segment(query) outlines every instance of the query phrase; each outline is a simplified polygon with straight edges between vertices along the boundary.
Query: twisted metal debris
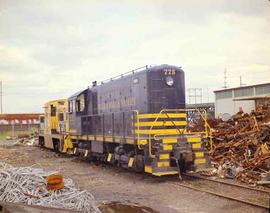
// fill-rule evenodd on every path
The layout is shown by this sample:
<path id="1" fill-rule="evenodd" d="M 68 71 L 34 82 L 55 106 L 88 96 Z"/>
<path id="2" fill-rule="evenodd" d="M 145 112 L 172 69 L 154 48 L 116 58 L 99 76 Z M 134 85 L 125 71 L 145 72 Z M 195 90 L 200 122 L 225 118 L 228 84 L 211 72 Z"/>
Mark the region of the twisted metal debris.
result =
<path id="1" fill-rule="evenodd" d="M 257 106 L 250 114 L 244 113 L 241 110 L 228 121 L 217 121 L 213 128 L 213 151 L 211 154 L 211 158 L 212 162 L 216 162 L 221 173 L 221 176 L 235 178 L 243 182 L 250 184 L 258 184 L 258 181 L 267 180 L 270 184 L 270 107 L 270 103 Z"/>
<path id="2" fill-rule="evenodd" d="M 47 189 L 46 180 L 46 176 L 53 173 L 45 172 L 42 168 L 26 167 L 14 167 L 10 165 L 0 161 L 0 201 L 7 202 L 16 202 L 25 203 L 29 205 L 35 205 L 47 207 L 67 209 L 80 211 L 87 212 L 100 212 L 95 202 L 93 195 L 88 191 L 79 191 L 76 187 L 73 181 L 69 178 L 65 178 L 64 181 L 65 186 L 63 189 L 55 191 L 51 191 Z"/>

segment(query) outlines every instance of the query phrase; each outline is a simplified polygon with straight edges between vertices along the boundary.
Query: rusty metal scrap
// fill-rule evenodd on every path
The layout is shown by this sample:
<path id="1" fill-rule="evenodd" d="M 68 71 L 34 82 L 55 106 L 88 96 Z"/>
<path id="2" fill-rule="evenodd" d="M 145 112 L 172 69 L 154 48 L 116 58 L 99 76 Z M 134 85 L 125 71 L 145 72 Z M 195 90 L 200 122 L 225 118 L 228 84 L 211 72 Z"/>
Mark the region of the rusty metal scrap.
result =
<path id="1" fill-rule="evenodd" d="M 214 126 L 212 126 L 213 130 L 213 151 L 211 154 L 211 159 L 220 170 L 232 171 L 232 168 L 238 168 L 237 172 L 231 172 L 232 176 L 238 180 L 251 184 L 255 184 L 261 180 L 262 174 L 269 173 L 270 165 L 270 103 L 259 106 L 249 114 L 241 112 L 239 112 L 227 121 L 221 121 L 221 120 L 213 122 Z"/>

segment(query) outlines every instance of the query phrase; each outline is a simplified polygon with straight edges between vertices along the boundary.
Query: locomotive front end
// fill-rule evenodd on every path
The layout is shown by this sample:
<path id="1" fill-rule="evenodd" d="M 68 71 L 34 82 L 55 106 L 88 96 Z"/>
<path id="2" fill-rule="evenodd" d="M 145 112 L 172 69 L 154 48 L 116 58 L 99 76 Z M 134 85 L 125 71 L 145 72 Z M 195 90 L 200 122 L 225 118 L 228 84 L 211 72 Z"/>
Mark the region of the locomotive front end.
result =
<path id="1" fill-rule="evenodd" d="M 199 132 L 190 132 L 188 129 L 190 112 L 185 109 L 185 94 L 184 73 L 181 68 L 170 66 L 162 66 L 148 73 L 148 109 L 148 113 L 141 113 L 137 112 L 135 119 L 135 133 L 138 140 L 138 147 L 144 150 L 144 164 L 145 162 L 144 171 L 146 172 L 158 176 L 174 174 L 206 168 L 210 168 L 210 163 L 207 152 L 204 146 L 204 140 L 209 136 L 207 130 Z M 198 111 L 198 112 L 206 122 L 205 115 Z"/>

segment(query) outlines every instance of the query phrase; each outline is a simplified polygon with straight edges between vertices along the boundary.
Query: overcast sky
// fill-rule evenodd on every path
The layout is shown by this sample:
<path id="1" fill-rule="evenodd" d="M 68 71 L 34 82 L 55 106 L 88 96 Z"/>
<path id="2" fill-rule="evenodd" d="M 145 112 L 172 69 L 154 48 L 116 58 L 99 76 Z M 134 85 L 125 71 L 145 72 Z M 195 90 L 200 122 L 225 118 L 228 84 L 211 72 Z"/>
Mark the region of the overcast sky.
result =
<path id="1" fill-rule="evenodd" d="M 44 102 L 54 99 L 68 97 L 78 90 L 86 88 L 94 80 L 103 80 L 141 66 L 149 64 L 170 64 L 182 66 L 186 74 L 186 88 L 203 88 L 203 101 L 213 101 L 213 90 L 223 87 L 224 68 L 227 68 L 228 86 L 238 86 L 241 74 L 243 83 L 252 84 L 270 82 L 270 0 L 175 0 L 122 1 L 118 0 L 83 0 L 79 1 L 69 0 L 48 0 L 40 1 L 33 0 L 25 1 L 0 0 L 0 78 L 3 82 L 3 98 L 4 112 L 41 112 Z"/>

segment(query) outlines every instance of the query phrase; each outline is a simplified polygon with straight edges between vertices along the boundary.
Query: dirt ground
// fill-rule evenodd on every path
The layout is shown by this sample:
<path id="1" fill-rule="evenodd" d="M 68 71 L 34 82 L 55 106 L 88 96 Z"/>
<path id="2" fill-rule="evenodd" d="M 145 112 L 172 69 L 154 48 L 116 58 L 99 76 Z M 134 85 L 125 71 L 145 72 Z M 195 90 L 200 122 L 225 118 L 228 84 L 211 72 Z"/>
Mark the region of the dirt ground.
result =
<path id="1" fill-rule="evenodd" d="M 214 196 L 209 194 L 196 191 L 172 184 L 178 180 L 178 176 L 168 177 L 156 177 L 146 174 L 141 174 L 114 167 L 107 165 L 96 165 L 93 163 L 78 159 L 77 157 L 64 155 L 59 155 L 49 150 L 33 146 L 20 145 L 18 146 L 8 146 L 0 147 L 0 160 L 11 164 L 15 166 L 31 166 L 35 164 L 49 170 L 62 172 L 64 176 L 72 178 L 81 189 L 86 189 L 92 192 L 96 198 L 100 203 L 107 202 L 131 203 L 149 207 L 159 212 L 164 212 L 168 213 L 172 212 L 229 212 L 265 212 L 265 210 L 222 198 Z"/>

